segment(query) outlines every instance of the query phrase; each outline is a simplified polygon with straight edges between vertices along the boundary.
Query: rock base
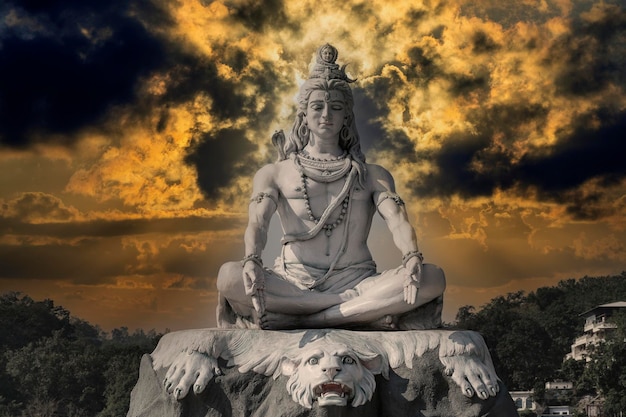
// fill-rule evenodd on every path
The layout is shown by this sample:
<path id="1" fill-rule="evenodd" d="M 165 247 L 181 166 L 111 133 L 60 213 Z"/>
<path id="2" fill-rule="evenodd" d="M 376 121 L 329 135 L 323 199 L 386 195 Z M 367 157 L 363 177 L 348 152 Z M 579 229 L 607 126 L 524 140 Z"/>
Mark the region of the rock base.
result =
<path id="1" fill-rule="evenodd" d="M 360 417 L 389 416 L 426 417 L 517 417 L 518 413 L 506 388 L 500 382 L 498 394 L 483 400 L 474 395 L 469 399 L 445 371 L 441 358 L 443 345 L 434 346 L 433 338 L 438 330 L 402 332 L 372 332 L 363 337 L 374 340 L 387 337 L 398 338 L 397 334 L 425 339 L 428 347 L 411 358 L 405 353 L 405 363 L 398 364 L 392 358 L 387 375 L 379 374 L 375 376 L 376 387 L 371 400 L 357 407 L 320 406 L 317 401 L 308 409 L 292 399 L 286 388 L 287 377 L 279 374 L 276 378 L 276 368 L 248 370 L 245 365 L 239 365 L 224 353 L 224 337 L 227 341 L 236 336 L 217 330 L 199 330 L 190 338 L 189 331 L 182 334 L 173 333 L 166 335 L 152 355 L 144 355 L 141 362 L 139 379 L 131 395 L 131 402 L 128 417 L 228 417 L 232 416 L 277 417 L 333 416 Z M 214 377 L 200 395 L 192 391 L 179 401 L 166 392 L 163 384 L 168 368 L 174 360 L 167 360 L 174 352 L 188 350 L 185 345 L 196 351 L 203 351 L 208 355 L 220 353 L 217 362 L 223 374 Z M 255 343 L 261 343 L 259 336 L 267 337 L 266 344 L 273 340 L 271 332 L 255 331 L 253 336 Z M 219 341 L 214 339 L 202 347 L 200 341 L 214 334 L 219 334 Z M 273 349 L 277 350 L 284 349 L 280 339 Z M 449 340 L 454 333 L 447 332 L 444 337 Z M 221 352 L 215 352 L 215 347 L 221 343 Z M 269 346 L 256 345 L 261 351 Z M 365 333 L 356 332 L 360 337 Z M 352 332 L 337 331 L 343 334 Z M 275 377 L 265 374 L 273 373 Z"/>

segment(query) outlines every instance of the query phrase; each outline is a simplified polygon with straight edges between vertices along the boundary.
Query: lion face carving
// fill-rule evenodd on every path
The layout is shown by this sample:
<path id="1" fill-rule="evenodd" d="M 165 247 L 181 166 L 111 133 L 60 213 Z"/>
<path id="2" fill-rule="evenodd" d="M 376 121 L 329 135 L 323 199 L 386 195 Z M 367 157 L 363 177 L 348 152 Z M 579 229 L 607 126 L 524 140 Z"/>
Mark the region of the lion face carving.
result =
<path id="1" fill-rule="evenodd" d="M 289 376 L 287 389 L 293 400 L 308 408 L 312 408 L 313 403 L 317 401 L 320 406 L 330 405 L 345 406 L 349 404 L 354 407 L 364 404 L 371 400 L 376 386 L 374 375 L 382 372 L 383 361 L 380 355 L 370 352 L 357 352 L 340 343 L 330 343 L 323 341 L 316 341 L 297 351 L 297 357 L 284 357 L 281 363 L 282 374 Z"/>

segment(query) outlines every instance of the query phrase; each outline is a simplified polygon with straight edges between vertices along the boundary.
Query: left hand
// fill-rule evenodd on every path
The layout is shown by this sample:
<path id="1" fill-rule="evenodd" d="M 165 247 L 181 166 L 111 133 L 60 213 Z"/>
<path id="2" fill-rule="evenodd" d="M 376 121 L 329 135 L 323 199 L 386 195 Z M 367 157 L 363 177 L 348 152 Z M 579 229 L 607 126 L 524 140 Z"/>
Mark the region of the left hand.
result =
<path id="1" fill-rule="evenodd" d="M 418 292 L 420 287 L 423 267 L 421 260 L 417 257 L 411 257 L 407 262 L 405 266 L 407 277 L 404 286 L 404 301 L 408 304 L 412 305 L 416 303 L 417 299 Z"/>

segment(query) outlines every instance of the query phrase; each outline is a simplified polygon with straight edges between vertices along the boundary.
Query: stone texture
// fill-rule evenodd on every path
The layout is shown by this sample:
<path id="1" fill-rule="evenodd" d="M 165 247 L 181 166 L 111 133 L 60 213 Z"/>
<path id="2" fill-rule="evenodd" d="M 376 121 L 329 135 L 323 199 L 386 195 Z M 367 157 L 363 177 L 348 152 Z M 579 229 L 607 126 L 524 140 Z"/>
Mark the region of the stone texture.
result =
<path id="1" fill-rule="evenodd" d="M 372 417 L 376 416 L 439 417 L 513 417 L 518 416 L 512 400 L 505 387 L 500 384 L 500 391 L 497 396 L 482 400 L 475 396 L 471 398 L 465 397 L 458 386 L 446 375 L 437 349 L 430 349 L 412 358 L 412 369 L 403 364 L 390 370 L 388 378 L 376 374 L 377 386 L 371 401 L 359 407 L 321 407 L 315 402 L 311 410 L 293 401 L 286 389 L 287 376 L 280 376 L 276 379 L 253 371 L 241 373 L 237 366 L 229 366 L 224 358 L 217 359 L 224 375 L 215 376 L 199 396 L 191 392 L 178 402 L 164 390 L 163 382 L 168 368 L 157 366 L 156 372 L 151 355 L 144 355 L 141 362 L 139 379 L 131 395 L 131 404 L 127 417 L 198 417 L 257 416 L 288 417 L 321 416 Z M 172 344 L 184 337 L 174 335 L 165 342 Z"/>

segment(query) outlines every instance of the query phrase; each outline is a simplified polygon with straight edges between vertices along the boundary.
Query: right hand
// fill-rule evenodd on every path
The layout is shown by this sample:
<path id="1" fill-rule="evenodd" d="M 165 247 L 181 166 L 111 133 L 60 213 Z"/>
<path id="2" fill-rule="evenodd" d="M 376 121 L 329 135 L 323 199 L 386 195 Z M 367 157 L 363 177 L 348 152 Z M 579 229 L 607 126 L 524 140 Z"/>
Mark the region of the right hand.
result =
<path id="1" fill-rule="evenodd" d="M 265 313 L 265 296 L 264 292 L 265 286 L 265 275 L 263 269 L 255 263 L 250 261 L 245 263 L 243 267 L 243 276 L 245 292 L 248 295 L 252 297 L 252 305 L 260 317 Z"/>

